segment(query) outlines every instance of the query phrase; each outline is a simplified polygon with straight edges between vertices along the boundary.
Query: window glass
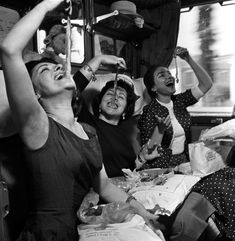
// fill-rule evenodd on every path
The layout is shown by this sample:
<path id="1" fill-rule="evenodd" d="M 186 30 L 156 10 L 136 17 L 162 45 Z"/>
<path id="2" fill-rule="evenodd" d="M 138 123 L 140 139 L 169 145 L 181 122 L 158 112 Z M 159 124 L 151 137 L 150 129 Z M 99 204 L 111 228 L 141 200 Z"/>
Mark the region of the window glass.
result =
<path id="1" fill-rule="evenodd" d="M 126 60 L 128 70 L 130 69 L 131 61 L 129 61 L 127 60 L 132 58 L 132 54 L 128 59 L 127 50 L 127 42 L 101 34 L 96 32 L 95 34 L 94 32 L 94 55 L 97 56 L 95 55 L 107 54 L 114 55 L 122 57 Z M 113 67 L 109 66 L 101 66 L 101 69 L 109 70 L 113 70 Z"/>
<path id="2" fill-rule="evenodd" d="M 195 114 L 203 113 L 220 115 L 221 114 L 225 115 L 226 114 L 231 115 L 235 101 L 235 86 L 234 82 L 235 76 L 235 33 L 234 29 L 235 17 L 235 5 L 223 6 L 217 3 L 213 4 L 195 7 L 189 12 L 181 13 L 178 41 L 178 45 L 187 48 L 194 60 L 200 63 L 207 71 L 213 80 L 213 86 L 201 100 L 192 107 L 188 109 Z M 178 72 L 179 82 L 177 86 L 177 91 L 182 91 L 198 83 L 191 69 L 186 62 L 177 57 L 176 62 L 174 58 L 170 67 L 175 74 Z"/>
<path id="3" fill-rule="evenodd" d="M 71 62 L 76 64 L 80 64 L 84 61 L 85 57 L 85 52 L 84 29 L 85 25 L 84 20 L 84 7 L 81 0 L 79 0 L 73 3 L 71 21 Z M 64 37 L 60 35 L 59 28 L 54 28 L 52 32 L 50 40 L 53 44 L 47 44 L 47 47 L 44 43 L 44 40 L 50 31 L 53 26 L 56 27 L 56 25 L 64 25 L 64 32 L 66 32 L 67 24 L 67 17 L 58 12 L 55 10 L 48 14 L 41 25 L 39 30 L 37 32 L 37 52 L 42 53 L 49 45 L 51 51 L 55 42 L 60 46 L 64 41 Z M 64 53 L 59 53 L 59 56 L 65 59 L 66 58 L 65 53 L 63 47 L 59 48 L 58 46 L 57 51 L 59 49 L 63 50 Z"/>
<path id="4" fill-rule="evenodd" d="M 81 63 L 84 61 L 84 30 L 79 27 L 74 26 L 71 30 L 71 62 L 74 63 L 80 64 Z M 41 53 L 45 50 L 46 46 L 43 42 L 47 34 L 45 30 L 41 29 L 37 31 L 37 50 L 40 54 Z M 59 56 L 65 59 L 66 57 L 65 55 L 61 54 Z"/>
<path id="5" fill-rule="evenodd" d="M 108 54 L 115 55 L 116 51 L 115 43 L 113 38 L 109 37 L 99 34 L 95 34 L 94 37 L 94 46 L 95 56 L 97 55 L 104 54 Z"/>

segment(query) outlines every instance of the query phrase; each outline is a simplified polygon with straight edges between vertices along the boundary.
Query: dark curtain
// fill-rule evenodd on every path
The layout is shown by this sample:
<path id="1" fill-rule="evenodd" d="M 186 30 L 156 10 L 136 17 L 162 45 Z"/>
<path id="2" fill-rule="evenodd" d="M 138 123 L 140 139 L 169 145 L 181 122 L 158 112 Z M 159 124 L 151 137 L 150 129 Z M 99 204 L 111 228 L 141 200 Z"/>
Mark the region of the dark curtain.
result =
<path id="1" fill-rule="evenodd" d="M 144 18 L 147 23 L 151 21 L 156 29 L 156 32 L 152 34 L 149 38 L 144 40 L 142 44 L 141 55 L 142 62 L 141 71 L 141 75 L 144 75 L 148 67 L 153 64 L 168 66 L 172 62 L 173 53 L 177 43 L 178 33 L 179 28 L 180 10 L 180 1 L 175 0 L 175 1 L 168 2 L 155 8 L 142 10 L 140 13 Z"/>

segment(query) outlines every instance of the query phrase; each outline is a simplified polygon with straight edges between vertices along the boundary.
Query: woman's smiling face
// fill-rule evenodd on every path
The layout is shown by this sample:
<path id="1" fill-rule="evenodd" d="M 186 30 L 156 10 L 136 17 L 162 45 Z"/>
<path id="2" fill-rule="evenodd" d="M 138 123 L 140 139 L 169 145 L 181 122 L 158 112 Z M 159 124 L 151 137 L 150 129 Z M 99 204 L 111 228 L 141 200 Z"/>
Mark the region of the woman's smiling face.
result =
<path id="1" fill-rule="evenodd" d="M 65 71 L 62 65 L 58 64 L 44 62 L 38 64 L 33 68 L 32 73 L 32 78 L 33 84 L 35 88 L 42 96 L 44 95 L 48 96 L 53 95 L 62 91 L 66 89 L 69 90 L 69 89 L 73 90 L 75 89 L 75 85 L 74 81 L 71 76 L 71 78 L 70 79 L 65 77 Z"/>
<path id="2" fill-rule="evenodd" d="M 154 85 L 152 89 L 154 91 L 158 93 L 158 94 L 171 95 L 175 93 L 175 78 L 173 77 L 167 67 L 158 67 L 155 72 L 154 75 Z"/>
<path id="3" fill-rule="evenodd" d="M 124 112 L 126 108 L 127 104 L 127 94 L 126 90 L 120 87 L 117 87 L 116 94 L 114 98 L 114 88 L 111 88 L 107 90 L 101 100 L 100 106 L 101 112 L 102 114 L 106 116 L 107 114 L 109 117 L 113 117 L 112 116 L 116 118 L 118 117 L 120 118 Z"/>

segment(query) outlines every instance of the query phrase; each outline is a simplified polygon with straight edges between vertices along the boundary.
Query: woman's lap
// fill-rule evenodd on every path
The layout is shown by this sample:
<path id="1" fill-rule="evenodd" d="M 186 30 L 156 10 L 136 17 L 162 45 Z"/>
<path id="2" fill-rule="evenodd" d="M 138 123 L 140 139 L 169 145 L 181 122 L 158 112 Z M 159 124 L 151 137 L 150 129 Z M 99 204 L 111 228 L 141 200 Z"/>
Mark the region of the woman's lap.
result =
<path id="1" fill-rule="evenodd" d="M 217 225 L 221 232 L 225 234 L 228 238 L 235 239 L 235 206 L 234 208 L 235 202 L 235 191 L 234 193 L 235 187 L 235 168 L 224 168 L 204 178 L 194 186 L 193 191 L 200 193 L 211 202 L 216 209 L 216 217 Z"/>

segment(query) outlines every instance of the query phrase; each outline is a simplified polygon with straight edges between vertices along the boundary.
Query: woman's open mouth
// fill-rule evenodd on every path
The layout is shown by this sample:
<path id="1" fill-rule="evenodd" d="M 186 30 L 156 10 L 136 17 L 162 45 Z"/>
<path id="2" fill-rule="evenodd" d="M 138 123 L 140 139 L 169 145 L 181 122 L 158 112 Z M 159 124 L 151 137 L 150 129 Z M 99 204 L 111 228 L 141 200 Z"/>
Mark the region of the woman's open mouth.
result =
<path id="1" fill-rule="evenodd" d="M 118 108 L 118 105 L 117 104 L 112 102 L 108 102 L 107 105 L 109 108 L 116 109 Z"/>
<path id="2" fill-rule="evenodd" d="M 171 88 L 174 87 L 174 83 L 170 82 L 166 84 L 166 86 Z"/>

